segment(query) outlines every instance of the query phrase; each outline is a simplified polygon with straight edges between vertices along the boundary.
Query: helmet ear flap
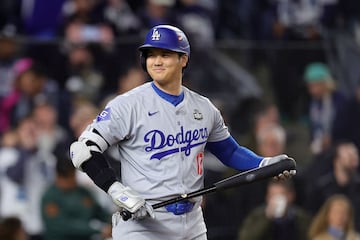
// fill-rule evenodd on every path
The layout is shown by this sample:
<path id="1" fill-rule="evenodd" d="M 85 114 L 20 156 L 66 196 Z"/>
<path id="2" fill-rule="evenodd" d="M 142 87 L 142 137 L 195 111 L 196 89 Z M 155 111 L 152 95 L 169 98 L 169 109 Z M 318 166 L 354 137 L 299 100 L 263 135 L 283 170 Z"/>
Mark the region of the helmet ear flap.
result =
<path id="1" fill-rule="evenodd" d="M 142 69 L 146 72 L 147 72 L 146 61 L 147 54 L 143 51 L 141 51 L 140 54 L 140 62 Z"/>

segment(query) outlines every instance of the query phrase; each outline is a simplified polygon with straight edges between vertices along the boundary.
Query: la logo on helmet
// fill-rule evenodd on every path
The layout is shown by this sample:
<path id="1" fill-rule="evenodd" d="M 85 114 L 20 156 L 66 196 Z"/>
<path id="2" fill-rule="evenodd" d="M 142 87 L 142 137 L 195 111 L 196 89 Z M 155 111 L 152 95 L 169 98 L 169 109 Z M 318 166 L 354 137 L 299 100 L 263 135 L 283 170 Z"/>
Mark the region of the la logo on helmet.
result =
<path id="1" fill-rule="evenodd" d="M 160 36 L 161 36 L 157 29 L 155 29 L 157 28 L 153 29 L 153 33 L 151 37 L 153 41 L 155 41 L 160 40 Z"/>

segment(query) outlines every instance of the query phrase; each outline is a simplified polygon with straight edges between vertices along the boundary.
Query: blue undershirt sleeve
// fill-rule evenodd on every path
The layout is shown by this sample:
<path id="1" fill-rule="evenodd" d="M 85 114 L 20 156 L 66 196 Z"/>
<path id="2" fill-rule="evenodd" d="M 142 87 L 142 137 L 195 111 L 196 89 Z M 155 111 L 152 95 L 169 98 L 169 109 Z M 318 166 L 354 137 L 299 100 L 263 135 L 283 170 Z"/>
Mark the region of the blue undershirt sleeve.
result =
<path id="1" fill-rule="evenodd" d="M 207 142 L 206 149 L 208 150 L 218 158 L 225 165 L 240 171 L 252 169 L 258 167 L 263 157 L 259 156 L 247 148 L 240 146 L 231 135 L 230 137 L 224 140 L 217 142 Z"/>

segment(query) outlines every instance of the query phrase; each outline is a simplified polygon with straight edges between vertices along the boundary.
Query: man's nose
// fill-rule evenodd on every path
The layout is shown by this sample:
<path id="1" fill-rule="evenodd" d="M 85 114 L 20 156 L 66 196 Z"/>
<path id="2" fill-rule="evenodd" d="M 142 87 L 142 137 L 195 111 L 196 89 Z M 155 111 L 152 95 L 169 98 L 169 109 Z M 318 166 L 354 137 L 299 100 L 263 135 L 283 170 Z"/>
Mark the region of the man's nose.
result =
<path id="1" fill-rule="evenodd" d="M 160 56 L 156 56 L 154 63 L 154 65 L 158 65 L 157 66 L 162 64 L 162 57 Z"/>

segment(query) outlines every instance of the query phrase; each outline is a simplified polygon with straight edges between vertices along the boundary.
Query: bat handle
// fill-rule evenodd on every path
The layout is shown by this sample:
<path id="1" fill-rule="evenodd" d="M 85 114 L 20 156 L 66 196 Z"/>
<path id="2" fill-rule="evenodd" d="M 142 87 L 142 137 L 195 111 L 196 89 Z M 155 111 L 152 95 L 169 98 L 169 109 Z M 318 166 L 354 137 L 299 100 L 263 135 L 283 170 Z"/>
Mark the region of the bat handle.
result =
<path id="1" fill-rule="evenodd" d="M 132 217 L 132 213 L 129 211 L 124 209 L 120 211 L 120 215 L 121 215 L 123 220 L 126 221 L 128 220 Z"/>

